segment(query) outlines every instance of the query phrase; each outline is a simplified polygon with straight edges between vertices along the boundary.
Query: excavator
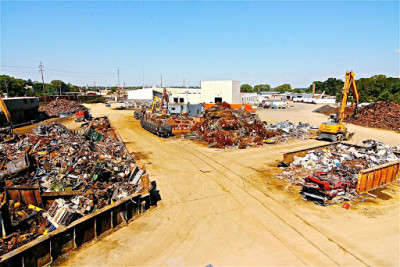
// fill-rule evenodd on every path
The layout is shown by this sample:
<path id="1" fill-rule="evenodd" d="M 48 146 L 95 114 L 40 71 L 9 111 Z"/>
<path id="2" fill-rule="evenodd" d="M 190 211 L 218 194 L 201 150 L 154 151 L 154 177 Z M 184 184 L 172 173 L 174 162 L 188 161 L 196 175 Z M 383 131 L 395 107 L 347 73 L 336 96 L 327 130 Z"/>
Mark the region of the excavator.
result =
<path id="1" fill-rule="evenodd" d="M 11 120 L 11 115 L 4 102 L 2 98 L 0 96 L 0 105 L 1 109 L 3 112 L 7 121 L 7 123 L 5 127 L 0 128 L 0 143 L 3 143 L 11 141 L 16 139 L 18 137 L 17 136 L 13 131 L 13 124 Z"/>
<path id="2" fill-rule="evenodd" d="M 168 111 L 168 107 L 169 101 L 168 94 L 166 88 L 163 89 L 162 97 L 161 100 L 158 96 L 154 96 L 154 98 L 152 106 L 152 111 L 153 113 L 157 113 L 156 108 L 156 102 L 159 102 L 160 104 L 159 110 L 158 113 L 162 114 L 166 114 Z"/>
<path id="3" fill-rule="evenodd" d="M 319 128 L 319 134 L 317 139 L 321 140 L 325 139 L 333 142 L 347 140 L 351 139 L 354 133 L 349 133 L 346 126 L 343 122 L 345 115 L 345 110 L 347 102 L 348 95 L 350 87 L 351 87 L 354 99 L 356 103 L 354 110 L 353 117 L 357 111 L 357 106 L 359 102 L 359 96 L 356 85 L 355 80 L 355 74 L 351 71 L 347 71 L 346 73 L 344 86 L 342 90 L 342 98 L 340 106 L 337 114 L 332 114 L 330 117 L 330 121 L 322 123 Z"/>

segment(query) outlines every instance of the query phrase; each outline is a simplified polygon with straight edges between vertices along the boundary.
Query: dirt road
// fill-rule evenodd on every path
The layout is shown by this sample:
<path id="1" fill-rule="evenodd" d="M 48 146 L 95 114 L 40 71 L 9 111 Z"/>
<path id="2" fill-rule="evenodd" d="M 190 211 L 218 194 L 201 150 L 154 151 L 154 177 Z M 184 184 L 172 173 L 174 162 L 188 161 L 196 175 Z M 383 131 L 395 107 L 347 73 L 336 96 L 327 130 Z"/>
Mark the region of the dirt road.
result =
<path id="1" fill-rule="evenodd" d="M 399 185 L 392 185 L 377 193 L 381 198 L 366 201 L 347 210 L 337 206 L 322 207 L 301 200 L 298 187 L 271 178 L 272 174 L 277 171 L 276 164 L 282 157 L 283 152 L 302 148 L 321 143 L 314 140 L 309 140 L 242 150 L 214 150 L 190 141 L 177 138 L 161 139 L 143 130 L 133 118 L 132 111 L 118 111 L 104 108 L 104 105 L 92 105 L 93 116 L 108 115 L 112 123 L 135 156 L 138 162 L 146 164 L 152 180 L 156 180 L 163 199 L 157 208 L 146 213 L 135 221 L 106 237 L 72 254 L 63 264 L 68 265 L 154 265 L 162 266 L 197 265 L 310 265 L 399 265 Z"/>

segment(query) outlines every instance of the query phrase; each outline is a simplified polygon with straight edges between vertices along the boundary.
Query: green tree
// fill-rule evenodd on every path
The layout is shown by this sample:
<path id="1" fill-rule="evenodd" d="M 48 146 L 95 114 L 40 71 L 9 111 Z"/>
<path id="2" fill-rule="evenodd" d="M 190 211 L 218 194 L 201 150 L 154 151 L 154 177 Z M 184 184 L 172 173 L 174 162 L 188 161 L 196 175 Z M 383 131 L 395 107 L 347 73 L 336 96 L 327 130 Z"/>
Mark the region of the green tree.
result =
<path id="1" fill-rule="evenodd" d="M 269 91 L 271 90 L 271 86 L 268 84 L 258 84 L 260 85 L 255 85 L 254 88 L 255 91 L 259 93 L 259 92 L 264 91 Z"/>
<path id="2" fill-rule="evenodd" d="M 325 93 L 329 95 L 338 96 L 341 94 L 342 89 L 344 85 L 344 83 L 342 80 L 334 78 L 328 78 L 323 84 Z"/>
<path id="3" fill-rule="evenodd" d="M 378 96 L 377 100 L 381 100 L 384 101 L 389 100 L 389 99 L 391 95 L 389 91 L 387 90 L 386 90 L 383 92 Z"/>
<path id="4" fill-rule="evenodd" d="M 241 84 L 240 91 L 243 92 L 253 92 L 253 87 L 251 85 L 247 84 L 243 84 L 242 86 Z"/>
<path id="5" fill-rule="evenodd" d="M 51 84 L 51 88 L 52 90 L 55 94 L 59 94 L 61 92 L 59 91 L 64 92 L 69 91 L 69 86 L 67 84 L 60 80 L 52 80 L 50 84 Z"/>
<path id="6" fill-rule="evenodd" d="M 289 84 L 284 84 L 282 85 L 281 85 L 277 87 L 274 88 L 275 91 L 279 91 L 279 92 L 283 93 L 287 91 L 291 91 L 292 89 L 291 85 Z"/>
<path id="7" fill-rule="evenodd" d="M 304 92 L 300 89 L 296 88 L 297 89 L 293 89 L 292 92 L 295 93 L 302 93 Z"/>
<path id="8" fill-rule="evenodd" d="M 324 90 L 324 82 L 319 81 L 315 81 L 312 83 L 315 83 L 315 93 L 322 93 Z M 313 89 L 313 84 L 311 84 L 307 90 L 304 92 L 312 93 Z"/>

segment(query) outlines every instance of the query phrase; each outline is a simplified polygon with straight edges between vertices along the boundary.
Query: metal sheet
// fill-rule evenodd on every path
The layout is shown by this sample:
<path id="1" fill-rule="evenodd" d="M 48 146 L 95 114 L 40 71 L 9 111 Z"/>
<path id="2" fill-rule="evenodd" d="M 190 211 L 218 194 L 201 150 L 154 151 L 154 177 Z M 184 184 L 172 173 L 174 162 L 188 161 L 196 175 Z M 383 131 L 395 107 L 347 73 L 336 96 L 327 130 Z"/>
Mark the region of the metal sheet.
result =
<path id="1" fill-rule="evenodd" d="M 358 178 L 357 193 L 367 192 L 374 189 L 384 186 L 393 182 L 399 179 L 400 175 L 400 160 L 395 162 L 387 163 L 380 166 L 363 170 L 359 172 Z"/>

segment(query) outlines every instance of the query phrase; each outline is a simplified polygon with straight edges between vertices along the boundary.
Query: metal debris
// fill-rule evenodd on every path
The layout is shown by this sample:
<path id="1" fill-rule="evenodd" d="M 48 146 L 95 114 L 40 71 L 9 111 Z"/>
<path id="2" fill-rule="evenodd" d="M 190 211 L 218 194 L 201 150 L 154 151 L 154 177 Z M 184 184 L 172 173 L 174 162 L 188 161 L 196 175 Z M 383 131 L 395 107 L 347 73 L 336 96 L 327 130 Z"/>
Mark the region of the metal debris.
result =
<path id="1" fill-rule="evenodd" d="M 315 137 L 317 132 L 318 128 L 308 123 L 303 123 L 295 124 L 289 121 L 284 121 L 273 124 L 269 124 L 265 127 L 267 127 L 267 135 L 268 139 L 275 143 L 283 143 L 295 139 L 299 139 L 303 140 Z"/>
<path id="2" fill-rule="evenodd" d="M 245 148 L 249 145 L 262 145 L 267 133 L 264 123 L 260 120 L 258 116 L 249 112 L 239 109 L 231 109 L 229 104 L 224 102 L 216 104 L 205 112 L 203 121 L 197 123 L 193 126 L 189 135 L 205 141 L 209 144 L 209 147 L 215 147 L 219 148 L 234 147 Z"/>
<path id="3" fill-rule="evenodd" d="M 400 132 L 400 104 L 397 103 L 391 100 L 387 101 L 380 101 L 376 102 L 364 107 L 360 108 L 357 113 L 354 117 L 350 116 L 344 119 L 345 121 L 353 124 L 370 127 L 377 128 L 392 130 Z"/>
<path id="4" fill-rule="evenodd" d="M 74 101 L 71 101 L 63 99 L 57 99 L 52 101 L 45 106 L 41 107 L 39 107 L 39 111 L 43 111 L 48 115 L 52 117 L 55 116 L 63 116 L 75 114 L 76 112 L 83 111 L 88 111 L 88 109 L 84 106 Z"/>
<path id="5" fill-rule="evenodd" d="M 394 148 L 377 141 L 367 140 L 360 144 L 364 147 L 357 147 L 344 144 L 340 144 L 309 151 L 304 157 L 295 157 L 293 163 L 286 168 L 283 168 L 283 172 L 277 175 L 277 179 L 282 179 L 286 181 L 295 183 L 302 186 L 301 194 L 303 194 L 305 199 L 324 205 L 332 203 L 339 203 L 344 200 L 354 200 L 357 196 L 356 189 L 358 178 L 358 173 L 362 170 L 378 166 L 390 162 L 400 160 L 400 157 L 394 153 Z"/>
<path id="6" fill-rule="evenodd" d="M 148 194 L 150 190 L 154 190 L 144 167 L 136 165 L 134 160 L 111 126 L 107 117 L 101 117 L 83 125 L 81 129 L 73 131 L 58 123 L 36 126 L 33 134 L 21 136 L 20 142 L 9 143 L 0 145 L 0 175 L 3 185 L 0 190 L 2 235 L 0 239 L 0 255 L 7 252 L 57 228 L 66 226 L 75 220 L 104 207 L 118 200 L 133 194 Z"/>

